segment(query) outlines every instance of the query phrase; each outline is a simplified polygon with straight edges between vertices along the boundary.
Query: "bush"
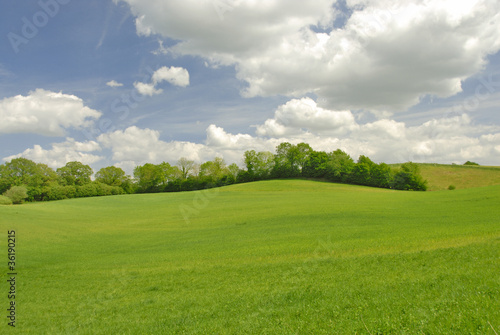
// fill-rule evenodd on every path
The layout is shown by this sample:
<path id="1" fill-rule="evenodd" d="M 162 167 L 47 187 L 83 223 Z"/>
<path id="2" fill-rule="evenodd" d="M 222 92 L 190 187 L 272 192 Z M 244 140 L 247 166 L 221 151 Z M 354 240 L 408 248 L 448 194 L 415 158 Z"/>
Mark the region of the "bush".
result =
<path id="1" fill-rule="evenodd" d="M 21 204 L 25 201 L 24 200 L 28 198 L 27 187 L 23 185 L 24 186 L 14 186 L 4 193 L 4 196 L 9 197 L 13 204 Z"/>
<path id="2" fill-rule="evenodd" d="M 471 166 L 479 166 L 479 164 L 475 162 L 468 161 L 466 162 L 462 165 Z"/>
<path id="3" fill-rule="evenodd" d="M 423 179 L 420 173 L 418 165 L 412 162 L 408 162 L 401 165 L 400 169 L 396 173 L 393 180 L 392 184 L 392 188 L 400 190 L 427 191 L 427 181 Z"/>
<path id="4" fill-rule="evenodd" d="M 61 200 L 70 198 L 74 198 L 76 194 L 76 187 L 74 186 L 62 186 L 58 184 L 53 184 L 48 188 L 47 193 L 47 200 Z"/>
<path id="5" fill-rule="evenodd" d="M 454 190 L 457 188 L 453 185 L 449 185 L 448 190 Z"/>
<path id="6" fill-rule="evenodd" d="M 0 195 L 0 205 L 12 205 L 12 200 L 9 198 L 5 196 Z"/>

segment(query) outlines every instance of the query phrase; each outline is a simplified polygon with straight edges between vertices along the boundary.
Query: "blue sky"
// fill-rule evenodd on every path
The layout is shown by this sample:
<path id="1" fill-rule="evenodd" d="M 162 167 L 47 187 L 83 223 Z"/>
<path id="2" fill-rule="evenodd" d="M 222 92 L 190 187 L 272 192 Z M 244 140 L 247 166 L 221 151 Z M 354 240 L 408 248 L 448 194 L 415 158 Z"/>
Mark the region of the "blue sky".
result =
<path id="1" fill-rule="evenodd" d="M 178 158 L 185 157 L 201 162 L 221 156 L 229 163 L 240 163 L 243 152 L 251 149 L 272 151 L 282 141 L 310 143 L 317 150 L 331 151 L 341 148 L 356 158 L 363 153 L 378 162 L 414 161 L 446 163 L 462 163 L 470 159 L 486 165 L 500 165 L 500 34 L 498 30 L 500 5 L 490 1 L 472 1 L 463 6 L 451 1 L 347 1 L 319 0 L 313 3 L 290 0 L 249 1 L 235 0 L 172 1 L 168 0 L 81 1 L 72 0 L 4 1 L 0 15 L 0 158 L 4 162 L 22 156 L 57 168 L 72 160 L 78 160 L 97 168 L 116 164 L 130 173 L 135 165 L 165 161 L 175 164 Z"/>

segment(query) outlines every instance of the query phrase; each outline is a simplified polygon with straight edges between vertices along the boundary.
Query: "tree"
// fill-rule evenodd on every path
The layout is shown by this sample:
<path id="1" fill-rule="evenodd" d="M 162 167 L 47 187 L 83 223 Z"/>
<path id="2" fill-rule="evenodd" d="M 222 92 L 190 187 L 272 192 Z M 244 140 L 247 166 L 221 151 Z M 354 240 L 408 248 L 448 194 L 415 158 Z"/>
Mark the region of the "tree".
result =
<path id="1" fill-rule="evenodd" d="M 93 171 L 91 167 L 80 162 L 75 161 L 69 162 L 63 167 L 57 169 L 57 173 L 59 177 L 59 181 L 61 185 L 70 185 L 81 186 L 87 184 L 91 182 L 91 178 Z"/>
<path id="2" fill-rule="evenodd" d="M 33 178 L 36 177 L 37 171 L 37 164 L 30 160 L 22 157 L 20 158 L 16 158 L 5 164 L 0 167 L 0 192 L 5 192 L 13 186 L 28 185 L 33 184 Z"/>
<path id="3" fill-rule="evenodd" d="M 204 177 L 210 179 L 212 181 L 216 181 L 220 179 L 228 173 L 224 159 L 220 157 L 216 157 L 213 161 L 208 161 L 202 164 L 200 168 L 200 177 Z"/>
<path id="4" fill-rule="evenodd" d="M 399 171 L 395 174 L 393 182 L 393 188 L 401 190 L 427 191 L 427 181 L 422 178 L 419 167 L 417 164 L 410 162 L 401 165 Z"/>
<path id="5" fill-rule="evenodd" d="M 118 167 L 112 166 L 101 168 L 96 174 L 95 181 L 104 184 L 111 186 L 116 186 L 121 188 L 124 192 L 129 194 L 134 193 L 134 189 L 132 181 L 130 176 L 126 175 L 124 170 Z"/>
<path id="6" fill-rule="evenodd" d="M 306 161 L 302 170 L 302 175 L 306 177 L 317 178 L 322 178 L 326 176 L 327 170 L 327 164 L 329 160 L 329 157 L 327 153 L 323 151 L 318 152 L 312 151 L 309 155 Z"/>
<path id="7" fill-rule="evenodd" d="M 95 180 L 104 184 L 112 186 L 120 186 L 129 179 L 126 175 L 124 170 L 118 167 L 112 166 L 102 168 L 96 173 Z"/>
<path id="8" fill-rule="evenodd" d="M 177 164 L 182 174 L 182 179 L 185 180 L 191 171 L 193 171 L 195 164 L 195 162 L 184 157 L 183 157 L 181 158 L 180 158 Z"/>
<path id="9" fill-rule="evenodd" d="M 274 158 L 274 156 L 271 152 L 267 151 L 263 151 L 265 152 L 260 152 L 257 154 L 256 161 L 256 176 L 260 179 L 268 179 L 270 176 L 275 163 Z"/>
<path id="10" fill-rule="evenodd" d="M 246 150 L 244 154 L 244 162 L 248 173 L 252 178 L 255 174 L 255 172 L 257 168 L 257 154 L 255 150 Z"/>
<path id="11" fill-rule="evenodd" d="M 340 149 L 337 150 L 327 155 L 329 158 L 325 168 L 326 172 L 325 177 L 332 181 L 347 183 L 352 182 L 352 176 L 355 165 L 354 160 L 346 153 Z"/>
<path id="12" fill-rule="evenodd" d="M 158 165 L 147 163 L 142 166 L 137 166 L 134 170 L 134 176 L 137 181 L 138 186 L 140 192 L 160 192 L 160 186 L 164 183 L 165 179 L 163 169 Z"/>
<path id="13" fill-rule="evenodd" d="M 275 158 L 275 162 L 272 173 L 273 177 L 278 178 L 287 178 L 296 177 L 300 175 L 300 171 L 298 163 L 300 160 L 300 154 L 298 148 L 288 142 L 283 142 L 277 146 L 276 151 Z"/>
<path id="14" fill-rule="evenodd" d="M 372 183 L 372 171 L 375 167 L 377 165 L 366 156 L 361 155 L 358 160 L 354 167 L 352 174 L 352 182 L 359 185 L 373 186 Z"/>
<path id="15" fill-rule="evenodd" d="M 5 192 L 13 186 L 18 186 L 23 185 L 27 186 L 28 200 L 43 200 L 45 190 L 49 185 L 57 180 L 57 175 L 54 170 L 47 166 L 46 164 L 36 163 L 25 158 L 17 158 L 12 160 L 4 165 L 0 165 L 0 193 Z"/>
<path id="16" fill-rule="evenodd" d="M 309 144 L 305 143 L 300 143 L 296 145 L 297 157 L 297 164 L 300 171 L 303 175 L 303 170 L 306 163 L 307 162 L 310 155 L 313 151 Z"/>
<path id="17" fill-rule="evenodd" d="M 392 184 L 394 176 L 391 167 L 384 163 L 376 164 L 372 167 L 371 174 L 371 186 L 385 188 L 389 188 Z"/>
<path id="18" fill-rule="evenodd" d="M 230 175 L 231 175 L 234 181 L 237 181 L 237 177 L 239 172 L 240 172 L 240 169 L 236 163 L 232 163 L 232 164 L 228 166 L 228 171 Z"/>
<path id="19" fill-rule="evenodd" d="M 163 162 L 157 165 L 161 177 L 160 185 L 162 186 L 166 186 L 168 182 L 177 179 L 179 179 L 180 175 L 180 171 L 177 167 L 173 167 L 167 162 Z"/>
<path id="20" fill-rule="evenodd" d="M 49 182 L 57 180 L 57 175 L 51 168 L 44 164 L 38 164 L 25 158 L 16 158 L 5 164 L 0 166 L 0 192 L 4 192 L 14 185 L 15 186 L 26 185 L 29 187 L 39 187 L 45 185 Z"/>

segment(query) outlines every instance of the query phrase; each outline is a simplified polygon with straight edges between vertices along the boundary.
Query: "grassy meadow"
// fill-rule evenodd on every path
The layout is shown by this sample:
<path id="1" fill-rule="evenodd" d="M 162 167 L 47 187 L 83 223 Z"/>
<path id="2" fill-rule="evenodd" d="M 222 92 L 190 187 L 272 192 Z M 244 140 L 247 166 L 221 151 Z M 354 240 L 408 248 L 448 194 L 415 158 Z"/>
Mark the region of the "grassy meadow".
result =
<path id="1" fill-rule="evenodd" d="M 17 316 L 15 332 L 21 334 L 494 334 L 500 332 L 500 186 L 460 189 L 450 192 L 409 192 L 300 180 L 276 180 L 229 186 L 219 189 L 195 192 L 113 196 L 0 207 L 0 226 L 6 240 L 8 230 L 15 230 L 17 238 Z M 3 280 L 1 305 L 6 315 L 7 283 Z M 3 272 L 7 273 L 6 247 L 2 242 Z M 8 332 L 7 319 L 3 317 L 0 333 Z"/>
<path id="2" fill-rule="evenodd" d="M 428 182 L 428 190 L 431 191 L 448 190 L 449 186 L 452 185 L 459 189 L 497 185 L 500 185 L 500 167 L 478 166 L 450 165 L 436 164 L 418 164 L 422 175 Z"/>

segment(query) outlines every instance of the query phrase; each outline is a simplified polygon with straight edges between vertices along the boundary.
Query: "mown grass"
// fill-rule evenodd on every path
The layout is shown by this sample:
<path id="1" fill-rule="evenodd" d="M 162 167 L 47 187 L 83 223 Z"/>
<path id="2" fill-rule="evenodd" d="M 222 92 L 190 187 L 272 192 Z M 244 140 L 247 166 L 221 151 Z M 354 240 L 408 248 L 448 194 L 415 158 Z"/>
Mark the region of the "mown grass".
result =
<path id="1" fill-rule="evenodd" d="M 3 231 L 16 229 L 18 262 L 17 333 L 30 334 L 350 334 L 492 334 L 500 329 L 500 208 L 500 186 L 441 192 L 403 192 L 318 182 L 296 181 L 272 181 L 235 185 L 216 190 L 198 192 L 119 196 L 0 207 L 0 224 Z M 0 332 L 8 330 L 6 318 Z M 7 306 L 8 300 L 3 293 L 2 305 Z"/>
<path id="2" fill-rule="evenodd" d="M 431 191 L 448 190 L 450 185 L 455 186 L 456 189 L 463 189 L 477 187 L 482 187 L 496 185 L 500 185 L 500 167 L 476 166 L 453 165 L 433 164 L 418 164 L 421 170 L 421 173 L 424 179 L 428 180 L 428 190 Z"/>

